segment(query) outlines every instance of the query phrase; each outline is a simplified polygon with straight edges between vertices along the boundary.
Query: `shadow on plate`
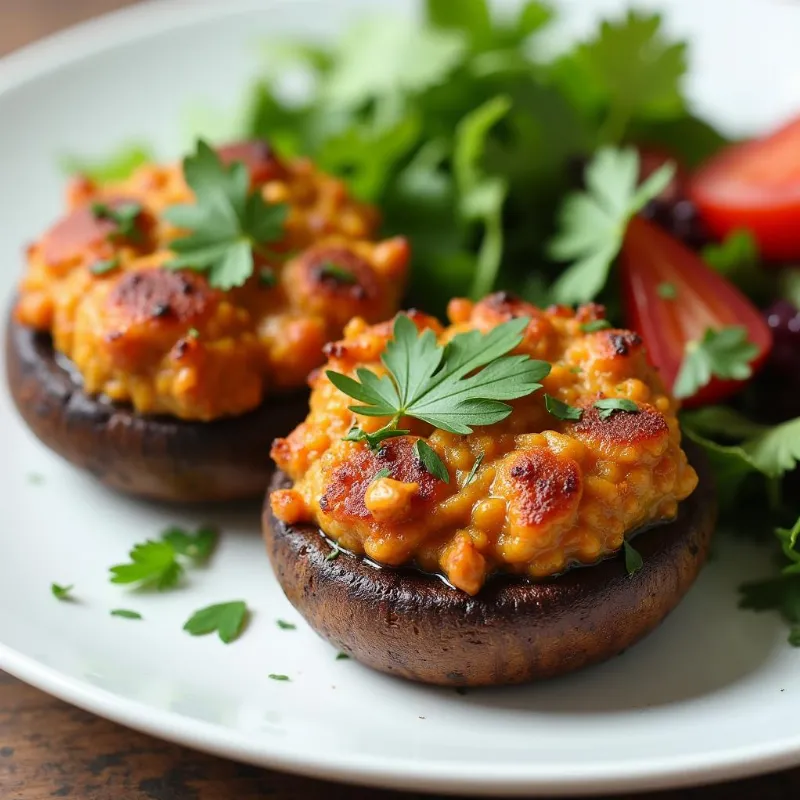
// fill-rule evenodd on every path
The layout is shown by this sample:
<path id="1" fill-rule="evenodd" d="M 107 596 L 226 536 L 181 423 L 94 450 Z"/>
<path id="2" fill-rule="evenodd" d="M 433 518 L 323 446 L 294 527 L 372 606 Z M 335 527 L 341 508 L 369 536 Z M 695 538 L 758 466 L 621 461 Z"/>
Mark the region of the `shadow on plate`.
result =
<path id="1" fill-rule="evenodd" d="M 687 702 L 722 691 L 758 671 L 776 652 L 787 647 L 785 626 L 776 614 L 759 614 L 737 609 L 737 587 L 744 581 L 768 572 L 768 556 L 758 548 L 726 541 L 715 560 L 706 567 L 697 584 L 682 603 L 657 631 L 612 661 L 577 673 L 530 686 L 468 690 L 465 696 L 453 697 L 453 701 L 497 710 L 572 715 L 622 712 Z"/>

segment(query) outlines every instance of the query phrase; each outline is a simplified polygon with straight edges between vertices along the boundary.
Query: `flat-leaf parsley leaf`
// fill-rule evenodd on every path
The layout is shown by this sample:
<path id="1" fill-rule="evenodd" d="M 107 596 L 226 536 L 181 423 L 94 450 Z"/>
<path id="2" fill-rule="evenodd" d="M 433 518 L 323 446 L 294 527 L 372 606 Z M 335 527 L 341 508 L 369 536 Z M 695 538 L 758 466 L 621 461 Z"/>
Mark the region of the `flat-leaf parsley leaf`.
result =
<path id="1" fill-rule="evenodd" d="M 130 563 L 117 565 L 110 568 L 112 583 L 123 584 L 131 584 L 136 583 L 143 587 L 154 587 L 161 591 L 173 588 L 179 583 L 183 570 L 176 557 L 176 551 L 169 542 L 149 540 L 143 543 L 135 545 L 129 553 Z"/>
<path id="2" fill-rule="evenodd" d="M 206 635 L 210 633 L 217 632 L 222 642 L 227 644 L 238 638 L 246 622 L 248 615 L 248 610 L 245 601 L 232 601 L 224 603 L 215 604 L 196 611 L 185 624 L 183 629 L 194 636 Z"/>
<path id="3" fill-rule="evenodd" d="M 620 250 L 629 220 L 650 200 L 660 194 L 673 178 L 675 167 L 670 163 L 664 164 L 639 186 L 640 162 L 638 154 L 633 148 L 600 148 L 587 166 L 585 172 L 586 190 L 570 194 L 565 200 L 559 213 L 559 231 L 549 246 L 550 255 L 560 261 L 574 261 L 563 272 L 552 287 L 553 295 L 557 302 L 568 304 L 587 302 L 596 296 L 606 283 L 611 265 Z"/>
<path id="4" fill-rule="evenodd" d="M 202 527 L 194 534 L 187 533 L 183 528 L 171 527 L 164 531 L 160 541 L 149 540 L 143 543 L 135 545 L 129 554 L 130 563 L 117 565 L 110 569 L 112 583 L 125 584 L 137 583 L 142 587 L 154 587 L 162 591 L 177 587 L 184 570 L 180 557 L 190 558 L 196 562 L 204 561 L 211 555 L 217 539 L 217 532 L 211 527 Z"/>
<path id="5" fill-rule="evenodd" d="M 381 358 L 389 373 L 381 376 L 366 368 L 357 368 L 356 379 L 330 370 L 326 374 L 335 387 L 361 404 L 348 407 L 356 414 L 390 418 L 389 423 L 371 435 L 353 427 L 346 438 L 353 441 L 364 440 L 375 449 L 383 438 L 399 435 L 398 423 L 406 416 L 415 418 L 452 433 L 469 434 L 475 425 L 490 425 L 505 419 L 513 409 L 503 401 L 527 396 L 541 387 L 540 381 L 549 373 L 550 364 L 532 360 L 526 355 L 506 355 L 518 345 L 529 320 L 525 318 L 512 319 L 485 334 L 475 331 L 458 334 L 445 347 L 438 345 L 434 332 L 428 329 L 420 333 L 407 315 L 399 315 L 395 321 L 393 333 Z"/>
<path id="6" fill-rule="evenodd" d="M 190 269 L 207 273 L 209 285 L 224 290 L 243 285 L 255 269 L 254 251 L 269 254 L 265 246 L 282 238 L 283 226 L 288 214 L 288 206 L 284 204 L 268 204 L 259 192 L 250 192 L 250 180 L 247 168 L 241 161 L 225 166 L 215 151 L 204 141 L 198 140 L 196 153 L 185 158 L 183 164 L 184 175 L 196 198 L 196 205 L 175 205 L 165 210 L 164 217 L 172 224 L 192 232 L 169 243 L 176 257 L 164 266 L 173 269 Z"/>

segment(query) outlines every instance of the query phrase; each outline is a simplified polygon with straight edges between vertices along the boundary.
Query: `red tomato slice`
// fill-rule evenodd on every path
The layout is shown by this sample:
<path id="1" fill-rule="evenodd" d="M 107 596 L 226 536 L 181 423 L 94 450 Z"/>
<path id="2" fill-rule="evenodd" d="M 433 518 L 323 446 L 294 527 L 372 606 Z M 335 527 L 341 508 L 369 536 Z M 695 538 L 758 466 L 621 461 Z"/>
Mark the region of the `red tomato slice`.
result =
<path id="1" fill-rule="evenodd" d="M 726 148 L 699 169 L 690 181 L 689 194 L 710 231 L 719 238 L 738 228 L 746 228 L 752 231 L 765 258 L 773 260 L 784 260 L 800 257 L 800 117 L 767 137 Z"/>
<path id="2" fill-rule="evenodd" d="M 667 387 L 673 386 L 683 360 L 686 343 L 701 339 L 708 328 L 716 330 L 731 325 L 744 326 L 748 332 L 748 338 L 759 347 L 759 354 L 750 365 L 755 371 L 762 365 L 772 346 L 771 332 L 758 309 L 733 285 L 705 264 L 698 255 L 654 224 L 638 217 L 632 220 L 626 233 L 620 261 L 622 289 L 627 325 L 641 335 L 652 363 L 658 368 Z M 742 388 L 742 382 L 714 379 L 685 402 L 686 406 L 695 406 L 716 402 Z M 677 292 L 674 299 L 663 299 L 658 292 L 660 284 L 671 284 Z"/>

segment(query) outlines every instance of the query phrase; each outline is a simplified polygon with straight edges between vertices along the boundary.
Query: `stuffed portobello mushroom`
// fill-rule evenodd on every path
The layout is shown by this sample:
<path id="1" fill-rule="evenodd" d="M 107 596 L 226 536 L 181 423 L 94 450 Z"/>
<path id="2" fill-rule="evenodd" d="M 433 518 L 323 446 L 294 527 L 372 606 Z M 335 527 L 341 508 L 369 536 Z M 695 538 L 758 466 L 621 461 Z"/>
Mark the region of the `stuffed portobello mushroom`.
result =
<path id="1" fill-rule="evenodd" d="M 444 685 L 493 685 L 524 682 L 564 673 L 617 655 L 659 624 L 690 587 L 706 557 L 717 509 L 702 456 L 682 449 L 676 401 L 667 394 L 636 333 L 610 328 L 600 306 L 536 308 L 503 293 L 479 301 L 452 300 L 447 329 L 425 314 L 410 312 L 375 327 L 358 318 L 349 323 L 342 340 L 327 346 L 328 364 L 313 377 L 309 416 L 287 437 L 276 440 L 272 452 L 278 466 L 264 512 L 264 533 L 271 562 L 286 595 L 318 633 L 368 666 L 409 679 Z"/>
<path id="2" fill-rule="evenodd" d="M 262 495 L 270 474 L 269 447 L 273 438 L 291 429 L 306 414 L 308 373 L 324 361 L 323 344 L 341 335 L 345 322 L 356 314 L 376 322 L 396 312 L 404 285 L 409 250 L 403 238 L 376 241 L 377 211 L 350 198 L 342 182 L 319 172 L 308 159 L 280 160 L 265 142 L 243 142 L 213 150 L 203 143 L 180 165 L 145 165 L 124 181 L 102 185 L 80 177 L 68 187 L 66 215 L 28 248 L 26 270 L 7 324 L 7 376 L 17 408 L 33 432 L 50 448 L 114 488 L 152 498 L 183 501 L 221 501 Z"/>

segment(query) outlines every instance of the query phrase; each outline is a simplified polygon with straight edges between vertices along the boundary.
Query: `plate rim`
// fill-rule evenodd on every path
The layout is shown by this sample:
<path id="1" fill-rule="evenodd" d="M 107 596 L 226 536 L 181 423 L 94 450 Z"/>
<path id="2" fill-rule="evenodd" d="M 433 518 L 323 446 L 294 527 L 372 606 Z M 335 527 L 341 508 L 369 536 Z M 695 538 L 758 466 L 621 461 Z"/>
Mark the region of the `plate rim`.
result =
<path id="1" fill-rule="evenodd" d="M 623 765 L 619 763 L 551 768 L 532 762 L 493 769 L 491 764 L 466 764 L 441 760 L 424 767 L 413 760 L 370 756 L 327 757 L 325 752 L 307 753 L 291 746 L 247 736 L 234 729 L 196 719 L 124 697 L 68 675 L 0 642 L 0 668 L 21 680 L 65 702 L 135 730 L 200 751 L 305 776 L 383 788 L 497 796 L 598 794 L 686 787 L 751 776 L 800 764 L 800 734 L 760 745 L 740 747 L 707 755 L 640 759 Z M 315 2 L 319 0 L 229 0 L 224 5 L 211 0 L 144 0 L 136 5 L 118 9 L 66 28 L 0 57 L 0 98 L 67 65 L 88 60 L 105 51 L 165 31 L 189 27 L 208 20 L 245 14 L 290 2 Z"/>
<path id="2" fill-rule="evenodd" d="M 250 737 L 231 728 L 182 715 L 127 698 L 68 675 L 0 642 L 0 669 L 58 699 L 119 724 L 166 741 L 233 760 L 310 777 L 379 788 L 498 797 L 600 795 L 609 793 L 675 789 L 744 778 L 797 765 L 800 737 L 759 747 L 744 746 L 719 753 L 714 759 L 699 754 L 692 758 L 680 756 L 642 759 L 626 764 L 622 773 L 618 762 L 609 766 L 593 764 L 586 768 L 549 768 L 537 763 L 506 765 L 494 770 L 490 764 L 439 761 L 423 767 L 413 759 L 362 757 L 347 761 L 322 751 L 310 756 L 293 745 L 283 747 L 279 741 L 264 747 L 262 739 Z"/>

